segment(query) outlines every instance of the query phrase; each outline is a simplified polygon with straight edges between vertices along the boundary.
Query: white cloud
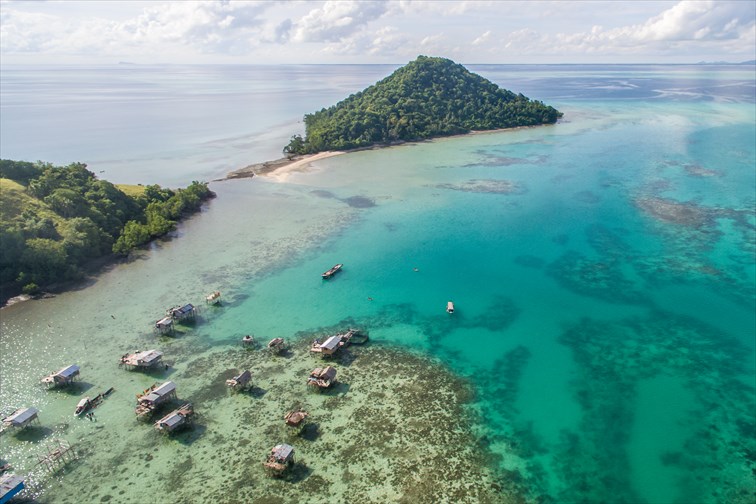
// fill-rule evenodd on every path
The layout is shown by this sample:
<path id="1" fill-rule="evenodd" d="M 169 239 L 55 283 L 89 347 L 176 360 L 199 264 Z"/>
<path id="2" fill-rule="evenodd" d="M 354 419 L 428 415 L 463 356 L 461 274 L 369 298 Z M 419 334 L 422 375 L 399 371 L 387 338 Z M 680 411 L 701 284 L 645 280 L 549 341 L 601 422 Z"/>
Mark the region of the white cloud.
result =
<path id="1" fill-rule="evenodd" d="M 370 22 L 378 19 L 388 11 L 388 0 L 372 1 L 330 0 L 320 7 L 313 9 L 306 15 L 296 22 L 295 32 L 292 40 L 298 42 L 336 42 L 352 35 L 360 30 Z"/>
<path id="2" fill-rule="evenodd" d="M 117 60 L 194 62 L 233 61 L 251 62 L 354 62 L 403 63 L 420 53 L 449 57 L 461 62 L 478 62 L 697 61 L 703 59 L 724 59 L 734 61 L 756 58 L 756 16 L 753 1 L 680 1 L 658 0 L 643 2 L 484 1 L 382 0 L 300 0 L 281 2 L 238 0 L 211 1 L 93 2 L 10 2 L 0 0 L 0 52 L 3 62 L 25 62 L 34 57 L 57 63 L 62 55 L 82 61 L 98 57 L 101 62 Z"/>
<path id="3" fill-rule="evenodd" d="M 472 45 L 477 46 L 485 43 L 488 42 L 491 36 L 491 31 L 489 30 L 478 36 L 474 41 L 473 39 Z"/>

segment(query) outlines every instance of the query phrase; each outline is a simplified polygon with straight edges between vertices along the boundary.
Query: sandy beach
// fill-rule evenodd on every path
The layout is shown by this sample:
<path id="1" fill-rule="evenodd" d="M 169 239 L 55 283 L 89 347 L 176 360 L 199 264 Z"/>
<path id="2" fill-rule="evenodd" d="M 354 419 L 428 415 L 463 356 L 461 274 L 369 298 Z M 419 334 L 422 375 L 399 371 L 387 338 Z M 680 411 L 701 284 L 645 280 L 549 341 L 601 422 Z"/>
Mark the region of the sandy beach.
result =
<path id="1" fill-rule="evenodd" d="M 229 173 L 225 179 L 248 178 L 255 176 L 264 176 L 279 182 L 285 181 L 291 173 L 306 171 L 312 162 L 346 153 L 343 151 L 327 151 L 314 154 L 295 156 L 291 158 L 286 157 L 271 161 L 253 164 Z"/>

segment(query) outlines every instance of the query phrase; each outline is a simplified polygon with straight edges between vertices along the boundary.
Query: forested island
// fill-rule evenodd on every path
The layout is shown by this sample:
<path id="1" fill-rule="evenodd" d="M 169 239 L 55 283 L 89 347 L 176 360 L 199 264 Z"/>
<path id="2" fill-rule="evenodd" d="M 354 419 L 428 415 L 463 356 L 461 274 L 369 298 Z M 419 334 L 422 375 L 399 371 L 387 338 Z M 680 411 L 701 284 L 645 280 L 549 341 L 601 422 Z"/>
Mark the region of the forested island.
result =
<path id="1" fill-rule="evenodd" d="M 488 130 L 555 123 L 562 113 L 552 107 L 502 88 L 490 81 L 445 58 L 421 56 L 399 69 L 386 78 L 332 106 L 304 116 L 305 136 L 295 135 L 284 149 L 286 155 L 312 154 L 329 150 L 343 150 L 466 133 L 476 130 Z"/>
<path id="2" fill-rule="evenodd" d="M 185 189 L 171 190 L 156 185 L 119 187 L 105 180 L 99 180 L 82 162 L 63 166 L 54 166 L 48 163 L 0 160 L 0 298 L 1 303 L 18 293 L 35 294 L 53 284 L 83 278 L 87 266 L 94 260 L 114 255 L 126 256 L 133 249 L 170 232 L 181 218 L 199 210 L 203 202 L 215 195 L 205 183 L 195 181 Z"/>

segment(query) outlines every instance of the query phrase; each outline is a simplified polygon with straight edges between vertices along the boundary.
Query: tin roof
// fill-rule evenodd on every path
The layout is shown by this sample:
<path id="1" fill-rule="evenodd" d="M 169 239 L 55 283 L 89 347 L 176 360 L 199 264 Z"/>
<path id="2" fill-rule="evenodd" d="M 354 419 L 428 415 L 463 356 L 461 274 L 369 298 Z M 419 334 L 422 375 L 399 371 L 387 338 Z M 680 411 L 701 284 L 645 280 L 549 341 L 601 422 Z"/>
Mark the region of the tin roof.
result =
<path id="1" fill-rule="evenodd" d="M 79 366 L 75 365 L 71 365 L 62 369 L 55 374 L 61 376 L 65 378 L 70 378 L 79 374 L 79 370 L 80 370 Z"/>
<path id="2" fill-rule="evenodd" d="M 194 310 L 193 304 L 189 303 L 179 308 L 174 311 L 182 315 L 190 313 Z"/>
<path id="3" fill-rule="evenodd" d="M 8 473 L 0 475 L 0 499 L 5 502 L 25 488 L 23 477 L 11 473 Z"/>
<path id="4" fill-rule="evenodd" d="M 160 327 L 163 326 L 169 326 L 173 324 L 173 319 L 169 316 L 167 316 L 163 318 L 156 322 L 156 326 Z"/>
<path id="5" fill-rule="evenodd" d="M 161 385 L 150 394 L 151 395 L 155 394 L 159 396 L 163 396 L 171 392 L 176 390 L 176 386 L 174 382 L 168 381 Z"/>
<path id="6" fill-rule="evenodd" d="M 134 358 L 138 361 L 142 361 L 146 363 L 149 363 L 153 361 L 158 360 L 163 356 L 163 353 L 155 350 L 148 350 L 137 353 Z"/>
<path id="7" fill-rule="evenodd" d="M 291 445 L 285 444 L 281 444 L 275 446 L 272 451 L 272 453 L 277 460 L 285 460 L 293 454 L 294 449 Z"/>
<path id="8" fill-rule="evenodd" d="M 320 345 L 321 347 L 329 350 L 333 350 L 338 347 L 338 346 L 341 341 L 341 336 L 335 335 L 336 336 L 332 336 L 325 340 L 325 342 Z"/>
<path id="9" fill-rule="evenodd" d="M 167 428 L 170 430 L 182 423 L 184 419 L 184 417 L 175 412 L 173 412 L 168 415 L 157 422 L 158 424 Z"/>
<path id="10" fill-rule="evenodd" d="M 336 369 L 330 366 L 327 366 L 322 372 L 320 376 L 321 379 L 328 380 L 332 380 L 336 375 Z"/>
<path id="11" fill-rule="evenodd" d="M 4 422 L 9 423 L 15 426 L 20 426 L 30 421 L 37 416 L 38 412 L 35 408 L 20 408 L 12 414 L 4 419 Z"/>

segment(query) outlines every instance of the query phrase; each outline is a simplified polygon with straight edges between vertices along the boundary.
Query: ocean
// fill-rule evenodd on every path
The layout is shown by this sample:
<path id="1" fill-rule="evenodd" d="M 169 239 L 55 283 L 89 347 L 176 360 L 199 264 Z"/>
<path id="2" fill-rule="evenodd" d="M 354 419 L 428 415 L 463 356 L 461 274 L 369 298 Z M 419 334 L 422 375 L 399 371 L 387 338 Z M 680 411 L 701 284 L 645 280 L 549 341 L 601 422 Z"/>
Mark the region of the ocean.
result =
<path id="1" fill-rule="evenodd" d="M 40 502 L 138 502 L 146 499 L 197 502 L 506 502 L 693 504 L 753 502 L 756 464 L 756 263 L 756 79 L 752 65 L 468 65 L 469 69 L 504 87 L 559 108 L 565 117 L 556 125 L 453 137 L 331 157 L 285 177 L 217 181 L 231 170 L 277 157 L 292 134 L 303 133 L 302 115 L 326 107 L 392 73 L 396 65 L 177 66 L 4 66 L 0 75 L 0 148 L 3 158 L 86 164 L 99 176 L 115 183 L 178 185 L 206 179 L 219 196 L 170 236 L 72 291 L 52 298 L 13 305 L 0 311 L 0 406 L 5 413 L 23 405 L 40 409 L 38 427 L 0 437 L 0 460 L 28 477 L 29 495 Z M 134 394 L 169 378 L 199 413 L 193 429 L 168 439 L 133 418 Z M 307 352 L 310 341 L 350 327 L 366 330 L 371 341 L 336 360 L 341 386 L 327 394 L 307 394 L 306 372 L 322 363 Z M 175 337 L 155 336 L 151 327 L 168 307 L 187 302 L 202 306 L 197 324 L 182 327 Z M 261 462 L 270 447 L 285 440 L 295 447 L 298 466 L 287 480 L 265 477 Z M 162 350 L 171 367 L 148 375 L 117 368 L 120 355 L 147 347 Z M 72 362 L 81 366 L 82 381 L 70 391 L 48 391 L 38 385 L 39 378 Z M 79 457 L 52 474 L 37 462 L 59 439 L 73 444 Z M 96 423 L 72 416 L 77 400 L 111 387 L 116 390 L 96 411 Z M 282 414 L 296 405 L 308 409 L 310 429 L 294 436 L 281 425 Z M 228 394 L 224 381 L 243 369 L 251 369 L 255 388 L 248 394 Z M 269 356 L 263 344 L 273 337 L 285 337 L 291 348 L 284 356 Z M 205 294 L 222 291 L 221 307 L 203 307 Z M 344 270 L 326 282 L 319 275 L 337 262 Z M 250 350 L 239 342 L 248 333 L 262 344 Z M 449 299 L 456 304 L 453 316 L 444 311 Z"/>

